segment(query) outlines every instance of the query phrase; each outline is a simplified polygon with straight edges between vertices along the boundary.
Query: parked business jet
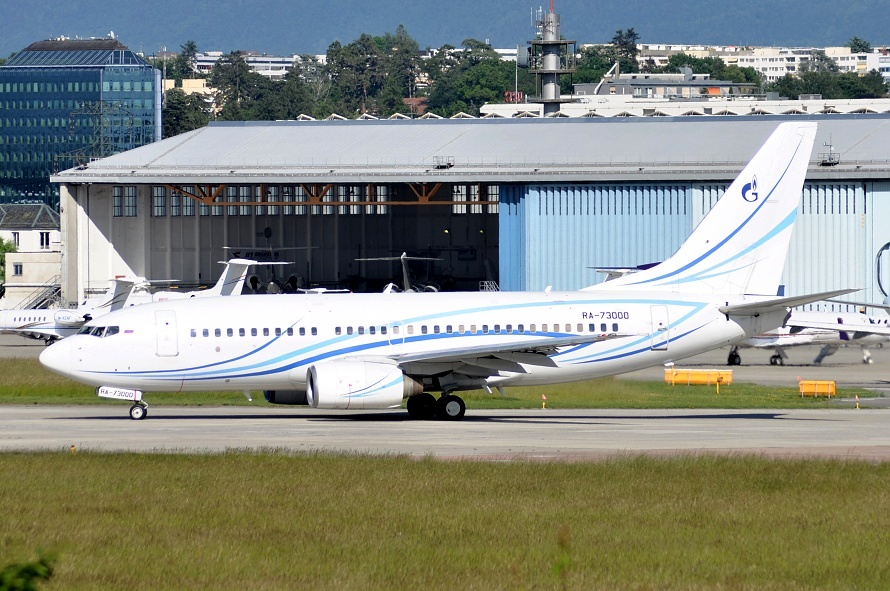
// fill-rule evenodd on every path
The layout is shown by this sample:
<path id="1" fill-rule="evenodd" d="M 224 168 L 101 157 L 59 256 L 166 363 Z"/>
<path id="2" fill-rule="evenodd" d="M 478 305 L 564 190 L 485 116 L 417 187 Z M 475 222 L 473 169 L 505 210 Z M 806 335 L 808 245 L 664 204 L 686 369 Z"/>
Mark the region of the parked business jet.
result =
<path id="1" fill-rule="evenodd" d="M 783 325 L 789 308 L 853 291 L 780 298 L 776 296 L 815 135 L 816 122 L 782 123 L 674 256 L 655 267 L 574 292 L 483 292 L 404 294 L 283 295 L 272 298 L 220 298 L 166 302 L 124 309 L 88 323 L 80 333 L 42 352 L 40 363 L 61 374 L 97 387 L 100 396 L 134 401 L 129 415 L 136 420 L 147 416 L 142 391 L 264 390 L 267 401 L 277 404 L 303 404 L 322 409 L 367 409 L 399 407 L 405 399 L 411 418 L 460 419 L 466 408 L 457 391 L 579 381 L 631 371 L 712 350 Z"/>
<path id="2" fill-rule="evenodd" d="M 138 285 L 148 285 L 143 279 L 119 278 L 111 281 L 111 285 L 103 295 L 86 300 L 75 309 L 16 309 L 0 311 L 0 332 L 17 334 L 27 338 L 44 340 L 47 346 L 58 340 L 77 334 L 86 322 L 116 310 L 145 303 L 199 297 L 240 295 L 242 290 L 248 268 L 257 261 L 242 259 L 232 259 L 224 263 L 226 267 L 216 284 L 211 289 L 194 291 L 165 291 L 152 293 L 146 290 L 135 292 L 134 287 Z"/>
<path id="3" fill-rule="evenodd" d="M 0 333 L 15 334 L 28 338 L 42 340 L 48 345 L 57 340 L 76 334 L 87 321 L 124 307 L 134 285 L 134 280 L 116 279 L 111 281 L 107 290 L 101 295 L 84 300 L 76 309 L 13 309 L 0 311 Z"/>
<path id="4" fill-rule="evenodd" d="M 769 360 L 771 365 L 782 365 L 788 357 L 785 348 L 808 345 L 823 345 L 813 363 L 820 364 L 826 357 L 835 353 L 840 346 L 852 344 L 861 346 L 863 354 L 863 363 L 871 363 L 871 355 L 867 347 L 890 342 L 890 323 L 887 318 L 876 318 L 864 314 L 848 313 L 792 311 L 788 319 L 782 327 L 740 342 L 731 348 L 727 361 L 727 365 L 741 365 L 741 357 L 738 348 L 773 349 L 774 353 Z"/>

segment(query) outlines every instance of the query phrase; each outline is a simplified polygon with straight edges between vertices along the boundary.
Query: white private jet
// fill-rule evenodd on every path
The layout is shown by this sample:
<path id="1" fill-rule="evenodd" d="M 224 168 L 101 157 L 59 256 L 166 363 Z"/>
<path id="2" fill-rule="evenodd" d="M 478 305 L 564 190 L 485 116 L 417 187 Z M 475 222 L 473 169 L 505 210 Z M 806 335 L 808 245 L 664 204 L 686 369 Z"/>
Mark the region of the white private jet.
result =
<path id="1" fill-rule="evenodd" d="M 50 309 L 46 308 L 30 309 L 13 309 L 0 311 L 0 333 L 15 334 L 28 338 L 42 340 L 48 345 L 57 340 L 76 334 L 87 321 L 124 307 L 134 285 L 134 280 L 120 278 L 111 281 L 107 290 L 101 295 L 86 299 L 75 309 Z"/>
<path id="2" fill-rule="evenodd" d="M 871 356 L 868 347 L 890 342 L 890 323 L 887 318 L 876 318 L 864 314 L 811 311 L 792 311 L 784 326 L 742 341 L 731 348 L 727 360 L 727 365 L 740 365 L 742 360 L 738 348 L 773 349 L 774 353 L 769 360 L 771 365 L 783 365 L 788 357 L 784 350 L 789 347 L 812 345 L 822 345 L 819 353 L 812 363 L 819 364 L 827 357 L 835 353 L 840 346 L 851 344 L 861 346 L 863 354 L 863 363 L 871 363 Z"/>
<path id="3" fill-rule="evenodd" d="M 395 261 L 400 261 L 402 270 L 403 284 L 401 288 L 393 283 L 387 284 L 384 288 L 383 293 L 393 293 L 402 292 L 406 293 L 425 292 L 439 292 L 438 288 L 430 284 L 421 284 L 411 281 L 408 265 L 408 261 L 441 261 L 441 258 L 421 257 L 408 256 L 404 251 L 400 257 L 359 258 L 354 260 L 364 262 Z"/>
<path id="4" fill-rule="evenodd" d="M 0 311 L 0 332 L 20 335 L 24 337 L 43 340 L 48 345 L 60 339 L 74 335 L 89 321 L 115 310 L 146 303 L 188 298 L 237 295 L 241 294 L 248 268 L 257 261 L 242 259 L 232 259 L 223 263 L 227 266 L 216 284 L 211 289 L 194 291 L 165 291 L 153 293 L 146 291 L 134 293 L 134 285 L 145 285 L 145 281 L 141 279 L 123 278 L 112 280 L 110 287 L 103 295 L 88 299 L 75 309 L 16 309 Z"/>
<path id="5" fill-rule="evenodd" d="M 466 408 L 457 391 L 578 381 L 636 370 L 712 350 L 782 325 L 789 308 L 853 291 L 849 290 L 798 297 L 776 297 L 816 130 L 816 122 L 782 123 L 674 256 L 655 267 L 574 292 L 480 292 L 405 294 L 344 294 L 333 296 L 282 295 L 272 298 L 216 298 L 159 303 L 125 309 L 88 323 L 80 333 L 42 352 L 40 362 L 51 370 L 96 387 L 100 396 L 134 401 L 129 416 L 141 420 L 148 412 L 142 391 L 264 390 L 267 401 L 277 404 L 303 404 L 322 409 L 378 409 L 399 407 L 405 399 L 411 418 L 460 419 Z"/>

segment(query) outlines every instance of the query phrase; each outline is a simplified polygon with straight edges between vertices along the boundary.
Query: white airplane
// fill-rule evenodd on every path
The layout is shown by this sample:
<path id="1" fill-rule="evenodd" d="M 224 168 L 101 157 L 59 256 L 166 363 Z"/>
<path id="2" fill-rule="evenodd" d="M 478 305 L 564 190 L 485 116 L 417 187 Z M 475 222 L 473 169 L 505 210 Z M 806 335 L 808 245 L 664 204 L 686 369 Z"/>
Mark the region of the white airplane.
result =
<path id="1" fill-rule="evenodd" d="M 0 333 L 15 334 L 28 338 L 42 340 L 48 345 L 59 339 L 76 334 L 85 323 L 92 319 L 124 307 L 134 285 L 134 281 L 120 278 L 111 281 L 109 287 L 102 295 L 86 299 L 75 309 L 12 309 L 0 311 Z"/>
<path id="2" fill-rule="evenodd" d="M 850 290 L 796 297 L 776 297 L 816 130 L 816 122 L 782 123 L 673 257 L 655 267 L 574 292 L 480 292 L 405 294 L 347 294 L 311 297 L 290 294 L 269 298 L 216 298 L 158 303 L 121 310 L 88 323 L 80 333 L 42 352 L 40 362 L 53 371 L 98 388 L 99 396 L 134 401 L 129 414 L 135 420 L 147 416 L 142 391 L 264 390 L 268 403 L 303 404 L 322 409 L 377 409 L 398 407 L 406 400 L 411 418 L 461 419 L 466 408 L 457 391 L 580 381 L 637 370 L 712 350 L 781 326 L 790 308 L 854 291 Z"/>
<path id="3" fill-rule="evenodd" d="M 742 341 L 731 348 L 727 360 L 727 365 L 741 365 L 741 357 L 738 348 L 773 349 L 774 353 L 769 360 L 771 365 L 782 365 L 788 357 L 784 349 L 790 347 L 809 345 L 823 345 L 813 363 L 820 364 L 826 357 L 835 353 L 840 346 L 850 344 L 862 346 L 863 363 L 871 363 L 871 356 L 868 347 L 890 342 L 890 321 L 886 318 L 876 318 L 864 314 L 848 313 L 792 311 L 784 326 Z"/>
<path id="4" fill-rule="evenodd" d="M 240 295 L 249 266 L 256 264 L 256 261 L 244 259 L 232 259 L 224 263 L 226 268 L 215 285 L 211 289 L 194 291 L 167 291 L 151 293 L 146 290 L 134 293 L 134 286 L 147 284 L 143 279 L 119 278 L 112 281 L 110 287 L 103 295 L 88 299 L 75 309 L 29 309 L 0 311 L 0 332 L 20 335 L 24 337 L 43 340 L 47 346 L 58 340 L 74 335 L 89 321 L 116 310 L 145 303 L 199 297 Z"/>
<path id="5" fill-rule="evenodd" d="M 400 261 L 402 270 L 403 284 L 401 288 L 393 283 L 387 284 L 384 288 L 383 293 L 395 293 L 402 292 L 406 293 L 425 292 L 438 292 L 439 290 L 434 285 L 426 284 L 413 283 L 410 278 L 410 273 L 408 267 L 408 261 L 441 261 L 441 258 L 421 257 L 408 256 L 404 251 L 400 257 L 359 258 L 354 260 L 358 261 L 367 262 L 390 261 Z"/>

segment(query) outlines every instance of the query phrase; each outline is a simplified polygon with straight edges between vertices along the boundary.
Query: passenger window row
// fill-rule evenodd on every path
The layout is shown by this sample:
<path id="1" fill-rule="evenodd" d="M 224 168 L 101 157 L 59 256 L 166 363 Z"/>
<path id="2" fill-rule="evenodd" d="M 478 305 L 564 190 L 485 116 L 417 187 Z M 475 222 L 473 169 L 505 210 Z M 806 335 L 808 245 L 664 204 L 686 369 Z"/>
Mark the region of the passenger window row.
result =
<path id="1" fill-rule="evenodd" d="M 550 332 L 551 325 L 546 323 L 539 325 L 535 324 L 501 325 L 476 324 L 464 325 L 421 325 L 417 328 L 413 325 L 367 326 L 357 326 L 335 327 L 334 332 L 336 336 L 347 335 L 391 335 L 438 334 L 521 334 L 545 333 Z M 204 337 L 222 337 L 224 332 L 226 337 L 256 337 L 283 336 L 305 335 L 318 336 L 317 327 L 295 329 L 291 327 L 286 329 L 278 328 L 262 328 L 190 329 L 191 338 Z M 581 323 L 575 324 L 552 324 L 552 331 L 585 333 L 585 325 Z M 609 325 L 603 323 L 598 326 L 590 322 L 586 328 L 586 332 L 604 334 L 609 332 Z M 620 326 L 616 323 L 611 323 L 611 332 L 618 332 Z"/>
<path id="2" fill-rule="evenodd" d="M 200 337 L 207 337 L 222 337 L 225 329 L 225 337 L 235 337 L 237 332 L 237 337 L 245 337 L 247 336 L 256 337 L 261 335 L 267 337 L 273 334 L 277 337 L 284 335 L 293 337 L 296 333 L 300 336 L 306 336 L 307 332 L 313 336 L 317 336 L 318 332 L 316 327 L 307 328 L 303 327 L 296 330 L 292 327 L 284 329 L 280 328 L 264 328 L 260 329 L 254 328 L 247 329 L 243 328 L 234 329 L 230 328 L 223 329 L 219 328 L 211 329 L 208 328 L 200 329 Z M 199 337 L 199 329 L 193 329 L 190 329 L 190 337 L 195 338 Z"/>
<path id="3" fill-rule="evenodd" d="M 498 324 L 466 325 L 461 324 L 456 326 L 452 325 L 430 325 L 419 325 L 419 334 L 479 334 L 518 334 L 537 333 L 538 324 L 530 324 L 527 331 L 525 324 L 519 324 L 515 326 L 511 324 L 502 325 Z M 393 335 L 399 335 L 404 327 L 405 334 L 412 335 L 416 334 L 416 329 L 414 325 L 390 325 L 392 326 L 368 327 L 360 326 L 335 327 L 335 335 L 352 335 L 377 334 L 386 335 L 390 329 Z M 587 327 L 587 332 L 594 333 L 607 333 L 610 329 L 605 322 L 598 326 L 591 322 Z M 585 333 L 585 326 L 581 323 L 574 325 L 566 323 L 563 327 L 565 332 Z M 541 332 L 549 332 L 550 324 L 540 324 Z M 618 323 L 612 323 L 611 332 L 616 332 L 620 329 Z M 553 332 L 562 330 L 563 325 L 553 324 Z"/>

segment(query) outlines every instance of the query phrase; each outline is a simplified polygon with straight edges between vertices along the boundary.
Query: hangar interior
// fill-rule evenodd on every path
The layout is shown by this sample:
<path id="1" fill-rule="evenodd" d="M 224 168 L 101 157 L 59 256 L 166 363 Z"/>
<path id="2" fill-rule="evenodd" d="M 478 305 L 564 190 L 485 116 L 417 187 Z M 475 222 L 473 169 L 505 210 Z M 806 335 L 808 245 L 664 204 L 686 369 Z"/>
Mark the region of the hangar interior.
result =
<path id="1" fill-rule="evenodd" d="M 177 279 L 185 286 L 213 284 L 222 269 L 218 262 L 237 257 L 288 264 L 261 266 L 254 271 L 263 284 L 273 280 L 302 288 L 321 287 L 364 292 L 381 290 L 390 282 L 404 288 L 400 260 L 367 261 L 361 259 L 396 259 L 403 253 L 418 259 L 408 262 L 411 283 L 446 290 L 478 290 L 482 281 L 497 281 L 497 188 L 483 185 L 344 185 L 246 184 L 203 187 L 192 185 L 91 185 L 79 186 L 77 201 L 83 203 L 85 218 L 78 216 L 68 228 L 69 243 L 77 235 L 77 259 L 91 261 L 83 286 L 88 292 L 105 289 L 110 274 L 130 274 L 156 280 Z M 426 204 L 415 198 L 426 191 Z M 102 253 L 98 262 L 95 249 Z"/>
<path id="2" fill-rule="evenodd" d="M 375 291 L 390 281 L 401 282 L 398 262 L 358 260 L 409 255 L 441 260 L 411 262 L 413 279 L 445 289 L 478 290 L 482 281 L 494 281 L 504 290 L 578 289 L 604 280 L 592 267 L 630 266 L 661 261 L 674 252 L 779 123 L 796 119 L 819 121 L 819 129 L 784 275 L 786 296 L 859 286 L 850 300 L 880 302 L 890 281 L 890 227 L 884 222 L 890 213 L 890 116 L 885 114 L 603 119 L 562 119 L 220 123 L 57 174 L 52 180 L 62 183 L 63 289 L 68 301 L 77 301 L 86 290 L 104 287 L 112 276 L 125 274 L 207 284 L 220 274 L 217 262 L 235 254 L 294 262 L 293 266 L 259 272 L 299 280 L 304 285 Z"/>

